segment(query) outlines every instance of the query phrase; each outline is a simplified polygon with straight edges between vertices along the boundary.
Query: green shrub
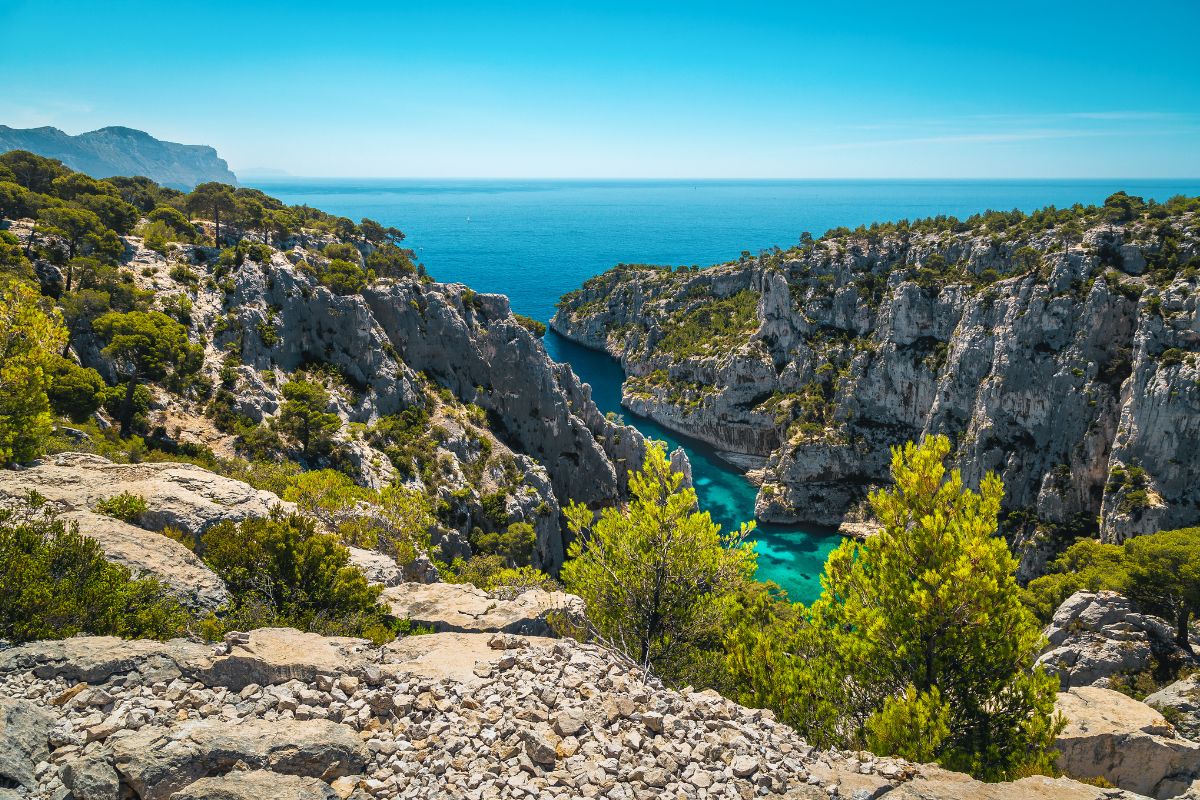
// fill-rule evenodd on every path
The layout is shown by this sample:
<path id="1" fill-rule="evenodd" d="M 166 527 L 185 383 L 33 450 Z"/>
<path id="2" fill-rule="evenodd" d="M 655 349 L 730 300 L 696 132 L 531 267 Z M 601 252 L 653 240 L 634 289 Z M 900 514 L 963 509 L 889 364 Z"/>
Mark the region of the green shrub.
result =
<path id="1" fill-rule="evenodd" d="M 326 257 L 331 260 L 339 259 L 357 264 L 361 263 L 362 259 L 360 251 L 353 245 L 348 243 L 336 242 L 325 246 L 321 253 Z"/>
<path id="2" fill-rule="evenodd" d="M 349 551 L 331 534 L 318 533 L 312 520 L 299 516 L 276 513 L 270 517 L 246 520 L 237 525 L 227 520 L 208 529 L 202 536 L 199 555 L 225 582 L 235 600 L 226 613 L 207 620 L 205 631 L 212 636 L 231 629 L 244 629 L 257 619 L 257 625 L 283 625 L 325 634 L 365 636 L 375 641 L 390 641 L 402 628 L 379 601 L 381 587 L 369 585 L 360 570 L 350 564 Z"/>
<path id="3" fill-rule="evenodd" d="M 76 524 L 64 525 L 35 495 L 24 509 L 0 511 L 0 638 L 16 642 L 65 638 L 81 633 L 139 638 L 167 639 L 184 634 L 188 621 L 188 614 L 160 582 L 148 578 L 134 579 L 127 568 L 107 561 L 97 541 L 80 535 Z"/>
<path id="4" fill-rule="evenodd" d="M 515 567 L 528 566 L 531 562 L 536 539 L 536 532 L 531 524 L 524 522 L 514 522 L 502 531 L 485 532 L 478 528 L 474 530 L 469 538 L 471 546 L 477 554 L 498 556 L 506 567 Z"/>
<path id="5" fill-rule="evenodd" d="M 521 314 L 514 314 L 515 321 L 535 336 L 540 338 L 544 336 L 547 330 L 547 326 L 540 321 L 528 316 Z"/>
<path id="6" fill-rule="evenodd" d="M 381 277 L 398 277 L 416 274 L 416 270 L 412 261 L 414 254 L 412 250 L 401 248 L 393 244 L 387 243 L 378 247 L 367 256 L 366 267 Z"/>
<path id="7" fill-rule="evenodd" d="M 1022 592 L 1022 602 L 1044 623 L 1048 623 L 1059 605 L 1075 592 L 1109 590 L 1124 592 L 1128 581 L 1123 549 L 1120 545 L 1105 544 L 1093 539 L 1080 539 L 1048 565 L 1046 574 L 1031 580 Z"/>
<path id="8" fill-rule="evenodd" d="M 169 275 L 172 279 L 189 287 L 195 290 L 199 285 L 199 275 L 193 270 L 183 264 L 175 264 L 169 271 Z"/>
<path id="9" fill-rule="evenodd" d="M 144 497 L 126 492 L 117 495 L 100 499 L 94 508 L 98 513 L 130 523 L 136 523 L 149 508 Z"/>
<path id="10" fill-rule="evenodd" d="M 104 381 L 96 370 L 82 367 L 67 359 L 60 356 L 52 356 L 47 372 L 50 377 L 50 385 L 48 395 L 52 409 L 59 414 L 68 417 L 76 422 L 82 422 L 92 416 L 100 407 L 104 399 L 106 386 Z"/>
<path id="11" fill-rule="evenodd" d="M 335 259 L 319 269 L 317 274 L 319 282 L 327 287 L 336 294 L 348 295 L 360 292 L 371 279 L 368 273 L 356 264 L 342 259 Z"/>
<path id="12" fill-rule="evenodd" d="M 1184 351 L 1178 348 L 1166 348 L 1160 355 L 1160 366 L 1169 366 L 1178 365 L 1182 363 L 1184 355 Z"/>

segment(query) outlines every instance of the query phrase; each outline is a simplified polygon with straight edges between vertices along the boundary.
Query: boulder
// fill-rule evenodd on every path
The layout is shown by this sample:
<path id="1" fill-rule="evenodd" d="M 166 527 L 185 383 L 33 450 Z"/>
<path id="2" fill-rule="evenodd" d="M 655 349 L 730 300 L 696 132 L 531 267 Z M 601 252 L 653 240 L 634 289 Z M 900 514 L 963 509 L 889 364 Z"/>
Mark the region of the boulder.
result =
<path id="1" fill-rule="evenodd" d="M 74 800 L 118 800 L 120 793 L 120 781 L 115 769 L 101 756 L 93 754 L 68 760 L 62 766 L 60 774 L 64 785 L 69 789 Z"/>
<path id="2" fill-rule="evenodd" d="M 239 691 L 249 684 L 270 685 L 296 679 L 311 683 L 317 676 L 355 672 L 360 661 L 377 659 L 379 651 L 364 639 L 345 637 L 326 637 L 289 628 L 259 628 L 248 633 L 232 634 L 226 639 L 227 655 L 215 657 L 208 669 L 197 670 L 194 676 L 209 686 L 225 686 Z"/>
<path id="3" fill-rule="evenodd" d="M 1144 702 L 1162 712 L 1174 725 L 1178 734 L 1185 738 L 1200 741 L 1200 673 L 1194 673 L 1188 677 L 1177 681 L 1147 697 Z"/>
<path id="4" fill-rule="evenodd" d="M 49 759 L 48 739 L 55 720 L 51 714 L 29 701 L 0 697 L 0 786 L 21 786 L 33 790 L 39 788 L 34 766 Z"/>
<path id="5" fill-rule="evenodd" d="M 1051 674 L 1058 674 L 1062 690 L 1076 686 L 1097 685 L 1106 686 L 1112 676 L 1145 670 L 1150 666 L 1152 655 L 1179 657 L 1183 652 L 1173 643 L 1173 631 L 1167 622 L 1157 617 L 1136 613 L 1128 599 L 1118 593 L 1109 591 L 1093 592 L 1079 591 L 1060 604 L 1044 633 L 1050 644 L 1038 660 Z"/>
<path id="6" fill-rule="evenodd" d="M 23 495 L 32 489 L 68 510 L 93 510 L 99 500 L 126 492 L 147 498 L 148 510 L 137 523 L 144 528 L 157 531 L 169 526 L 197 536 L 216 523 L 226 520 L 237 522 L 250 518 L 267 516 L 275 505 L 293 511 L 294 506 L 281 500 L 271 492 L 256 489 L 244 482 L 218 475 L 200 467 L 184 463 L 155 463 L 121 464 L 90 454 L 68 452 L 46 457 L 29 469 L 0 473 L 0 494 Z"/>
<path id="7" fill-rule="evenodd" d="M 964 774 L 951 772 L 937 768 L 925 768 L 921 775 L 883 795 L 890 800 L 1146 800 L 1143 796 L 1123 790 L 1093 786 L 1065 777 L 1032 776 L 1006 783 L 984 783 Z"/>
<path id="8" fill-rule="evenodd" d="M 171 463 L 118 464 L 98 456 L 80 453 L 64 453 L 47 457 L 26 470 L 0 470 L 0 501 L 10 502 L 35 490 L 46 498 L 66 521 L 77 523 L 82 534 L 98 541 L 109 559 L 125 565 L 137 574 L 149 575 L 163 582 L 194 610 L 210 611 L 229 601 L 230 596 L 222 581 L 182 544 L 154 532 L 169 526 L 196 537 L 217 522 L 266 516 L 274 506 L 293 507 L 269 492 L 258 490 L 241 481 L 226 478 L 189 464 Z M 123 492 L 143 496 L 149 507 L 136 526 L 96 513 L 97 502 Z"/>
<path id="9" fill-rule="evenodd" d="M 348 547 L 351 564 L 361 570 L 369 583 L 390 587 L 403 583 L 405 579 L 404 572 L 393 558 L 379 552 L 356 547 Z"/>
<path id="10" fill-rule="evenodd" d="M 221 776 L 204 778 L 171 795 L 171 800 L 334 800 L 337 796 L 329 784 L 315 778 L 279 774 L 265 770 L 231 772 Z"/>
<path id="11" fill-rule="evenodd" d="M 123 731 L 110 738 L 108 743 L 118 772 L 142 800 L 164 800 L 201 779 L 229 772 L 240 762 L 253 769 L 267 769 L 280 774 L 320 778 L 328 782 L 342 776 L 361 773 L 368 761 L 368 753 L 353 729 L 327 720 L 249 720 L 236 724 L 216 719 L 201 719 L 184 722 L 171 727 L 148 726 L 136 731 Z"/>
<path id="12" fill-rule="evenodd" d="M 80 533 L 98 542 L 107 559 L 126 566 L 136 576 L 152 577 L 164 584 L 184 605 L 197 612 L 214 611 L 231 600 L 231 596 L 223 581 L 190 550 L 175 540 L 156 532 L 146 530 L 113 518 L 85 510 L 74 510 L 63 513 L 64 520 L 78 524 Z"/>
<path id="13" fill-rule="evenodd" d="M 1060 752 L 1058 766 L 1066 774 L 1079 779 L 1101 778 L 1125 790 L 1158 798 L 1171 798 L 1184 792 L 1193 781 L 1200 777 L 1200 745 L 1177 737 L 1171 724 L 1156 710 L 1123 694 L 1099 687 L 1083 685 L 1059 694 L 1056 706 L 1068 722 L 1055 743 Z"/>
<path id="14" fill-rule="evenodd" d="M 554 636 L 550 621 L 553 612 L 564 612 L 571 615 L 583 614 L 583 604 L 581 598 L 565 593 L 530 589 L 512 599 L 501 599 L 470 584 L 435 583 L 431 584 L 405 583 L 385 590 L 382 598 L 390 607 L 394 615 L 440 632 L 502 632 L 538 636 Z"/>

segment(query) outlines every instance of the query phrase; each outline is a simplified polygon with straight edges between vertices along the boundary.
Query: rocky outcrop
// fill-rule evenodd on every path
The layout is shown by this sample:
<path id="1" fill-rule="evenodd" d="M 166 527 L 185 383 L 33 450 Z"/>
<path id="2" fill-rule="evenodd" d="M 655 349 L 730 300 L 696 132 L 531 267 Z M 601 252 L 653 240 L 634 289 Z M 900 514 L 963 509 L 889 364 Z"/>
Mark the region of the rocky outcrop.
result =
<path id="1" fill-rule="evenodd" d="M 283 502 L 273 493 L 256 489 L 245 482 L 225 477 L 194 465 L 176 462 L 127 464 L 115 463 L 102 457 L 81 453 L 61 453 L 44 459 L 28 469 L 0 472 L 0 492 L 9 497 L 21 496 L 32 489 L 69 512 L 94 511 L 99 501 L 124 493 L 140 496 L 147 501 L 148 510 L 135 521 L 144 529 L 156 531 L 169 527 L 196 536 L 221 521 L 239 522 L 247 519 L 266 517 L 277 505 L 287 511 L 294 510 L 294 506 Z"/>
<path id="2" fill-rule="evenodd" d="M 1056 741 L 1059 768 L 1071 777 L 1092 779 L 1101 778 L 1123 789 L 1160 799 L 1181 796 L 1200 776 L 1200 744 L 1179 738 L 1171 725 L 1161 714 L 1145 704 L 1120 693 L 1099 687 L 1078 687 L 1059 694 L 1057 706 L 1068 722 Z"/>
<path id="3" fill-rule="evenodd" d="M 64 453 L 46 458 L 25 470 L 0 470 L 0 503 L 12 503 L 35 491 L 45 498 L 65 522 L 77 524 L 81 534 L 97 540 L 108 558 L 129 567 L 134 573 L 159 579 L 184 602 L 197 611 L 214 610 L 231 599 L 224 583 L 185 546 L 156 532 L 168 527 L 196 537 L 223 520 L 237 522 L 250 518 L 268 516 L 273 507 L 294 508 L 270 493 L 188 464 L 176 463 L 117 464 L 101 457 L 80 453 Z M 99 501 L 124 493 L 145 497 L 149 509 L 132 525 L 96 512 Z"/>
<path id="4" fill-rule="evenodd" d="M 437 632 L 498 632 L 540 636 L 553 636 L 552 619 L 555 614 L 572 619 L 583 618 L 583 601 L 576 596 L 560 592 L 550 592 L 539 589 L 530 589 L 510 598 L 500 598 L 470 584 L 435 583 L 429 584 L 406 583 L 386 590 L 381 597 L 395 616 L 432 629 Z"/>
<path id="5" fill-rule="evenodd" d="M 1059 607 L 1044 632 L 1048 642 L 1047 648 L 1037 661 L 1052 674 L 1057 674 L 1062 688 L 1096 685 L 1107 687 L 1111 678 L 1145 671 L 1152 666 L 1152 658 L 1173 663 L 1191 662 L 1191 657 L 1174 643 L 1172 626 L 1160 618 L 1134 612 L 1130 601 L 1118 593 L 1109 591 L 1089 592 L 1081 591 L 1072 595 Z"/>
<path id="6" fill-rule="evenodd" d="M 25 700 L 0 697 L 0 786 L 19 786 L 31 789 L 37 788 L 36 766 L 49 758 L 48 740 L 54 719 L 48 712 Z"/>
<path id="7" fill-rule="evenodd" d="M 1158 710 L 1168 717 L 1180 735 L 1189 739 L 1200 741 L 1200 673 L 1199 672 L 1177 681 L 1146 697 L 1145 703 Z"/>
<path id="8" fill-rule="evenodd" d="M 211 718 L 188 721 L 166 726 L 150 725 L 111 736 L 107 742 L 117 772 L 141 800 L 166 800 L 176 792 L 207 776 L 227 774 L 239 763 L 278 774 L 320 778 L 326 781 L 362 772 L 368 757 L 367 750 L 352 728 L 324 719 L 282 721 L 248 720 L 232 726 L 223 720 Z"/>
<path id="9" fill-rule="evenodd" d="M 188 191 L 200 182 L 215 181 L 235 185 L 238 179 L 213 147 L 202 145 L 187 145 L 159 140 L 142 131 L 118 126 L 108 127 L 72 136 L 52 127 L 16 129 L 0 124 L 0 152 L 20 149 L 59 160 L 71 168 L 98 178 L 117 176 L 145 176 L 161 184 Z"/>
<path id="10" fill-rule="evenodd" d="M 939 769 L 866 754 L 815 750 L 765 711 L 743 708 L 710 691 L 671 691 L 616 663 L 594 646 L 501 634 L 443 634 L 409 637 L 382 648 L 354 639 L 328 639 L 284 630 L 257 631 L 211 648 L 184 642 L 144 643 L 92 636 L 0 650 L 0 697 L 42 709 L 49 720 L 29 797 L 63 797 L 69 787 L 75 797 L 173 798 L 396 798 L 464 797 L 473 800 L 523 796 L 546 798 L 759 797 L 801 800 L 891 796 L 927 800 L 1012 800 L 1045 797 L 1091 800 L 1132 796 L 1059 779 L 1031 778 L 1012 784 L 985 784 Z"/>
<path id="11" fill-rule="evenodd" d="M 218 777 L 202 778 L 170 796 L 172 800 L 334 800 L 339 796 L 330 785 L 318 779 L 280 774 L 266 770 L 251 770 L 226 773 Z"/>
<path id="12" fill-rule="evenodd" d="M 599 508 L 619 502 L 627 492 L 627 470 L 641 464 L 645 441 L 637 429 L 604 418 L 570 367 L 551 361 L 540 341 L 517 322 L 504 296 L 478 294 L 458 284 L 439 284 L 413 277 L 375 281 L 357 294 L 337 294 L 319 283 L 308 263 L 322 260 L 320 248 L 331 241 L 303 234 L 291 240 L 288 252 L 268 247 L 262 263 L 249 260 L 215 280 L 195 282 L 187 275 L 216 275 L 213 253 L 186 245 L 168 259 L 129 236 L 129 267 L 135 283 L 164 300 L 183 295 L 192 303 L 189 322 L 194 339 L 206 344 L 204 373 L 213 384 L 227 387 L 207 410 L 160 390 L 149 419 L 167 441 L 229 453 L 237 439 L 214 429 L 210 419 L 216 405 L 250 425 L 270 425 L 283 407 L 281 388 L 297 371 L 318 369 L 331 394 L 330 409 L 346 423 L 336 439 L 341 467 L 367 486 L 379 489 L 398 481 L 429 496 L 433 505 L 444 509 L 432 539 L 446 561 L 471 555 L 469 540 L 475 527 L 490 531 L 521 521 L 536 529 L 534 565 L 553 573 L 562 564 L 568 539 L 559 510 L 571 500 Z M 71 344 L 81 360 L 114 381 L 117 377 L 92 336 L 82 335 Z M 374 430 L 381 424 L 412 438 L 404 449 Z M 486 495 L 503 495 L 503 520 L 483 502 Z"/>
<path id="13" fill-rule="evenodd" d="M 981 233 L 980 226 L 827 236 L 812 246 L 699 270 L 620 266 L 564 297 L 551 327 L 573 341 L 611 353 L 626 370 L 623 405 L 725 451 L 761 485 L 755 512 L 762 521 L 838 524 L 859 519 L 866 491 L 888 481 L 889 447 L 930 434 L 948 434 L 955 447 L 953 462 L 971 485 L 993 470 L 1005 483 L 1006 532 L 1021 551 L 1023 576 L 1035 574 L 1048 555 L 1080 533 L 1098 532 L 1105 541 L 1200 523 L 1200 413 L 1200 284 L 1186 264 L 1200 253 L 1194 212 L 1178 212 L 1171 218 L 1113 224 L 1100 214 L 1090 217 L 1081 243 L 1064 248 L 1060 232 Z"/>

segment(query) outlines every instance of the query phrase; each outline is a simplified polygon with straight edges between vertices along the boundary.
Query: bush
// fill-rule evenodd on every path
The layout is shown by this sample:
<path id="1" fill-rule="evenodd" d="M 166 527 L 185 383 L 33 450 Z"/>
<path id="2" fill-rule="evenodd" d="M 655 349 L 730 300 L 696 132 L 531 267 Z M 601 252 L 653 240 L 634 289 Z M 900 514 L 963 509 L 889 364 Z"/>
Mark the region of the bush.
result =
<path id="1" fill-rule="evenodd" d="M 68 417 L 73 421 L 79 423 L 88 419 L 98 410 L 104 400 L 106 385 L 100 375 L 95 369 L 82 367 L 67 359 L 60 356 L 52 356 L 47 372 L 50 377 L 50 385 L 48 395 L 51 406 L 55 413 Z"/>
<path id="2" fill-rule="evenodd" d="M 225 616 L 209 619 L 205 630 L 211 634 L 230 629 L 246 629 L 248 620 L 259 620 L 263 624 L 289 626 L 318 633 L 363 636 L 379 641 L 390 641 L 402 628 L 379 601 L 381 587 L 369 585 L 361 571 L 350 564 L 349 551 L 332 535 L 317 532 L 313 521 L 300 516 L 277 513 L 268 518 L 246 520 L 237 525 L 227 520 L 212 527 L 202 535 L 198 554 L 225 582 L 235 600 Z"/>
<path id="3" fill-rule="evenodd" d="M 94 508 L 98 513 L 130 523 L 136 523 L 148 509 L 147 503 L 144 497 L 126 492 L 99 500 Z"/>
<path id="4" fill-rule="evenodd" d="M 97 541 L 79 535 L 77 524 L 66 525 L 44 506 L 42 499 L 33 495 L 26 506 L 16 511 L 0 511 L 0 637 L 14 642 L 65 638 L 81 633 L 139 638 L 167 639 L 184 634 L 189 619 L 186 611 L 158 580 L 132 578 L 128 568 L 107 561 Z"/>
<path id="5" fill-rule="evenodd" d="M 1073 544 L 1049 565 L 1046 574 L 1030 581 L 1023 593 L 1023 602 L 1044 623 L 1048 623 L 1059 605 L 1077 591 L 1091 591 L 1110 590 L 1125 592 L 1128 580 L 1123 548 L 1118 545 L 1105 544 L 1093 539 L 1081 539 Z"/>
<path id="6" fill-rule="evenodd" d="M 400 248 L 392 244 L 383 244 L 370 253 L 366 260 L 366 267 L 381 277 L 398 277 L 416 274 L 412 259 L 414 254 L 412 250 Z"/>
<path id="7" fill-rule="evenodd" d="M 348 295 L 360 292 L 369 282 L 368 274 L 356 264 L 342 259 L 335 259 L 319 269 L 318 274 L 318 280 L 336 294 Z"/>
<path id="8" fill-rule="evenodd" d="M 540 321 L 528 316 L 521 314 L 514 314 L 515 321 L 538 338 L 543 337 L 547 330 L 547 326 Z"/>
<path id="9" fill-rule="evenodd" d="M 339 242 L 326 245 L 321 253 L 328 259 L 333 260 L 337 259 L 351 262 L 356 264 L 361 263 L 362 259 L 360 252 L 353 244 Z"/>
<path id="10" fill-rule="evenodd" d="M 506 567 L 521 567 L 530 565 L 536 540 L 536 532 L 531 524 L 524 522 L 514 522 L 502 532 L 485 532 L 476 528 L 470 538 L 470 544 L 477 554 L 498 556 Z"/>
<path id="11" fill-rule="evenodd" d="M 541 589 L 547 591 L 556 591 L 562 587 L 550 576 L 530 566 L 511 567 L 506 565 L 504 559 L 498 555 L 475 555 L 466 560 L 456 558 L 444 578 L 451 583 L 468 583 L 503 597 L 512 597 L 530 589 Z"/>

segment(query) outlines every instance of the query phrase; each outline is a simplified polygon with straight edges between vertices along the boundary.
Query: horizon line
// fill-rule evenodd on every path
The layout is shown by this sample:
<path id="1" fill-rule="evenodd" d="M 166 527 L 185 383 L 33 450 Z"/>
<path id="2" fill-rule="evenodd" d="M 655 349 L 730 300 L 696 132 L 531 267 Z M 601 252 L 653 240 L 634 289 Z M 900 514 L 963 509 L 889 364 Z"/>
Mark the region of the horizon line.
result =
<path id="1" fill-rule="evenodd" d="M 326 175 L 282 174 L 264 172 L 256 175 L 255 169 L 249 169 L 244 174 L 259 179 L 358 180 L 497 181 L 584 181 L 675 181 L 679 182 L 698 181 L 710 182 L 763 181 L 968 181 L 1016 182 L 1021 181 L 1164 181 L 1200 182 L 1200 176 L 1016 176 L 904 176 L 900 177 L 872 176 L 844 177 L 775 177 L 741 176 L 734 177 L 672 176 L 430 176 Z M 229 168 L 236 175 L 239 169 Z"/>

